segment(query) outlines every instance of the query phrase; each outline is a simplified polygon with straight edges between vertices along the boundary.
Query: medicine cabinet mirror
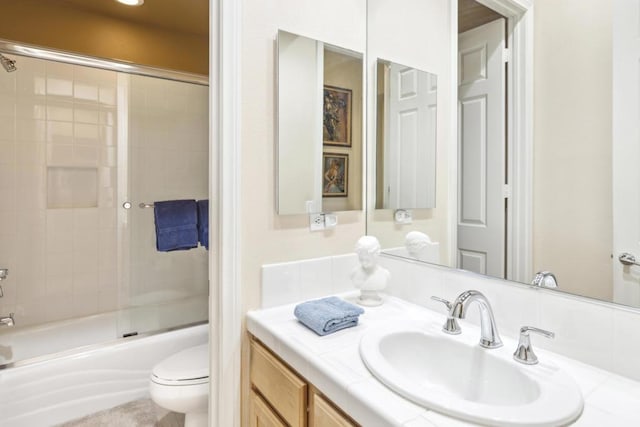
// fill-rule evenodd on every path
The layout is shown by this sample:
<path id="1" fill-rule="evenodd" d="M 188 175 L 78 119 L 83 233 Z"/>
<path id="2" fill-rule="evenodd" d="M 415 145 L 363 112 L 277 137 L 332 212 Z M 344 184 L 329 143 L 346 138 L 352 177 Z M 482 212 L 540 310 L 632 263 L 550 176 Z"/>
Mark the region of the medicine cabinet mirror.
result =
<path id="1" fill-rule="evenodd" d="M 385 60 L 378 59 L 376 66 L 376 153 L 375 184 L 376 209 L 427 209 L 435 207 L 436 179 L 436 128 L 437 106 L 437 75 Z"/>
<path id="2" fill-rule="evenodd" d="M 345 49 L 303 36 L 280 30 L 277 41 L 278 90 L 277 147 L 277 212 L 282 215 L 361 210 L 363 201 L 363 76 L 363 54 Z"/>

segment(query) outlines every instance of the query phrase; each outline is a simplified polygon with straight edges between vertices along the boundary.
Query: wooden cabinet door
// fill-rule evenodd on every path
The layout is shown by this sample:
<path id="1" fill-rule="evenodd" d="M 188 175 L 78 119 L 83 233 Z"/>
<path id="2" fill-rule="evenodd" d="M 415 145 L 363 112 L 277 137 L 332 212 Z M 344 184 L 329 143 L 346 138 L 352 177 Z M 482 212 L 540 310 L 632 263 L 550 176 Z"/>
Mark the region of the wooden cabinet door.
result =
<path id="1" fill-rule="evenodd" d="M 356 427 L 357 425 L 325 399 L 314 389 L 310 398 L 311 404 L 309 416 L 309 427 Z"/>
<path id="2" fill-rule="evenodd" d="M 290 427 L 302 427 L 306 426 L 307 406 L 307 383 L 272 354 L 260 343 L 252 340 L 251 347 L 250 378 L 253 385 Z"/>
<path id="3" fill-rule="evenodd" d="M 252 390 L 250 391 L 250 421 L 249 423 L 250 427 L 287 427 L 271 409 L 261 397 Z"/>

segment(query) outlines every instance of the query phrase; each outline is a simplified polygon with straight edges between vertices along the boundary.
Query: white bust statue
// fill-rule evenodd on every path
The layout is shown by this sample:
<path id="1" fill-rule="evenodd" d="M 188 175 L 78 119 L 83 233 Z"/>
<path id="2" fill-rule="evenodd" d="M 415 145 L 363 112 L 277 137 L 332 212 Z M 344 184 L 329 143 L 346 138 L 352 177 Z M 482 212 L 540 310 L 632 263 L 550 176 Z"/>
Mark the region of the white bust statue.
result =
<path id="1" fill-rule="evenodd" d="M 425 249 L 429 243 L 432 243 L 428 235 L 424 233 L 417 231 L 412 231 L 406 234 L 405 241 L 405 246 L 408 253 L 411 257 L 422 261 L 425 256 Z"/>
<path id="2" fill-rule="evenodd" d="M 377 259 L 380 252 L 380 245 L 376 237 L 370 236 L 363 236 L 358 241 L 355 248 L 360 264 L 351 274 L 351 278 L 356 288 L 360 289 L 361 293 L 357 301 L 360 305 L 373 306 L 381 305 L 383 301 L 378 292 L 384 290 L 387 286 L 390 276 L 389 271 L 377 264 Z"/>

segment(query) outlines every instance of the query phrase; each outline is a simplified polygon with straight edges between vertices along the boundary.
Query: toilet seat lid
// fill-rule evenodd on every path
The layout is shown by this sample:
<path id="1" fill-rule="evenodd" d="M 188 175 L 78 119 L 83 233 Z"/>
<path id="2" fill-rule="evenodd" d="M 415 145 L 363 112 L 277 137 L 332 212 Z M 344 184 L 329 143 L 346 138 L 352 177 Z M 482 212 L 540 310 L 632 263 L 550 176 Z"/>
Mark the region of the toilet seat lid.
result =
<path id="1" fill-rule="evenodd" d="M 173 383 L 181 381 L 188 381 L 201 380 L 195 382 L 209 381 L 209 345 L 205 344 L 183 350 L 169 357 L 156 365 L 153 369 L 152 374 L 154 381 L 162 383 Z"/>

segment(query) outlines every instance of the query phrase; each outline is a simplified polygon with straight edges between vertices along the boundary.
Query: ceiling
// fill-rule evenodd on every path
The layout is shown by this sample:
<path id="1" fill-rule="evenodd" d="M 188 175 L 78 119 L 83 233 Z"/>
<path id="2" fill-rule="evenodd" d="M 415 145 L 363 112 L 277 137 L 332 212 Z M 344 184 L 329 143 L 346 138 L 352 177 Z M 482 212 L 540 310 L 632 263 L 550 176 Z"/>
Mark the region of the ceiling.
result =
<path id="1" fill-rule="evenodd" d="M 161 28 L 165 30 L 208 36 L 209 4 L 209 0 L 146 0 L 142 6 L 138 7 L 125 6 L 113 0 L 55 0 L 74 9 L 79 9 L 123 20 L 131 21 L 135 23 Z"/>

